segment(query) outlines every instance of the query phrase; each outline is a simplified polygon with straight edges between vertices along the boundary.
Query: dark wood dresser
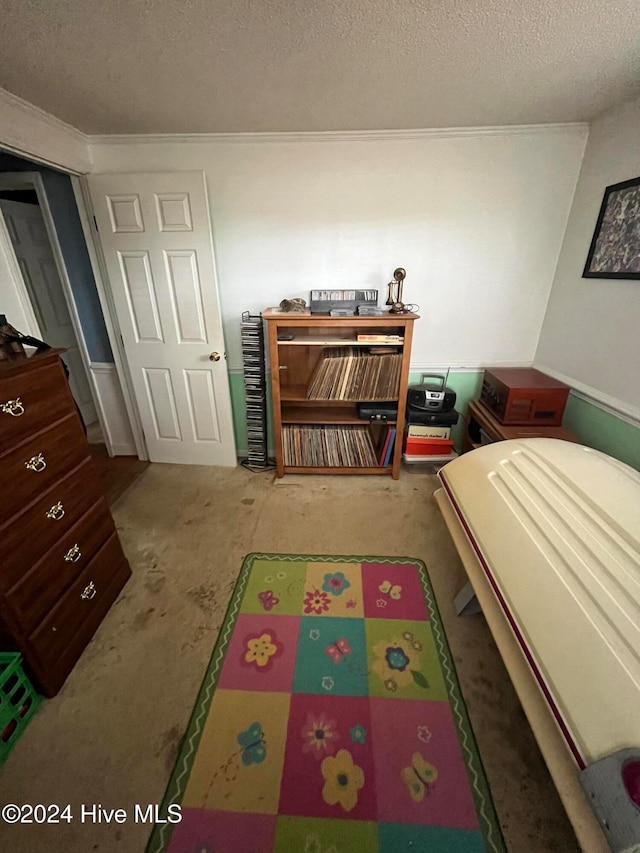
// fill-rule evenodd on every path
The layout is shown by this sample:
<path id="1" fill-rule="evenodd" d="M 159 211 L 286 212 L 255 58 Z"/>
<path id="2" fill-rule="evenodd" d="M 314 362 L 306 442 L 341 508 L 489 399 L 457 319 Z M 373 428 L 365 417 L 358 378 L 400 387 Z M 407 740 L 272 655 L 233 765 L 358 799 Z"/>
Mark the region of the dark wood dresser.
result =
<path id="1" fill-rule="evenodd" d="M 33 356 L 0 360 L 0 649 L 20 651 L 37 688 L 48 697 L 57 693 L 129 577 L 131 570 L 122 550 L 71 392 L 60 356 L 62 350 L 50 350 Z"/>

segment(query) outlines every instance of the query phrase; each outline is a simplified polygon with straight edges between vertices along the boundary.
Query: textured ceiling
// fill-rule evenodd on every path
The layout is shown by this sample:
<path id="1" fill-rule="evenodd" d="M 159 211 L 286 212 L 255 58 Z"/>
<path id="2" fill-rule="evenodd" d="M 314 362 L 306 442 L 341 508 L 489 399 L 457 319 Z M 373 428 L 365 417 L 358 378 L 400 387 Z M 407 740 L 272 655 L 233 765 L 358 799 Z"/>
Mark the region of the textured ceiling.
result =
<path id="1" fill-rule="evenodd" d="M 0 85 L 88 134 L 352 130 L 483 126 L 584 120 L 640 91 L 640 0 L 341 0 L 51 0 L 0 0 Z"/>

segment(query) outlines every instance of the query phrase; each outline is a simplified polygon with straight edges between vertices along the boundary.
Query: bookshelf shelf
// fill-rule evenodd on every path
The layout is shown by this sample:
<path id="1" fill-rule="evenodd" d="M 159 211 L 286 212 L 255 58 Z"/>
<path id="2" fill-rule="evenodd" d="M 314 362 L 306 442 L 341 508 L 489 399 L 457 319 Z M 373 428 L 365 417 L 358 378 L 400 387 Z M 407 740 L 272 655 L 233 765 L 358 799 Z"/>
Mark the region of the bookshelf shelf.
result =
<path id="1" fill-rule="evenodd" d="M 327 466 L 285 466 L 285 473 L 298 474 L 354 474 L 381 475 L 387 475 L 392 474 L 392 466 L 369 468 L 354 468 Z"/>
<path id="2" fill-rule="evenodd" d="M 291 388 L 282 387 L 281 398 L 281 403 L 284 404 L 294 403 L 301 406 L 317 407 L 338 406 L 343 406 L 346 404 L 356 405 L 363 400 L 347 398 L 336 400 L 331 400 L 315 398 L 309 398 L 307 395 L 307 386 L 296 386 Z M 378 397 L 376 402 L 392 402 L 397 399 L 395 395 L 387 397 Z"/>
<path id="3" fill-rule="evenodd" d="M 336 402 L 333 406 L 323 405 L 334 401 L 324 401 L 322 405 L 318 405 L 318 401 L 304 401 L 314 405 L 282 404 L 282 423 L 329 424 L 345 424 L 368 425 L 372 422 L 368 420 L 360 418 L 357 413 L 356 403 L 345 406 L 343 402 Z M 384 422 L 373 422 L 378 426 L 390 425 L 396 426 L 396 419 L 390 419 Z"/>
<path id="4" fill-rule="evenodd" d="M 418 315 L 412 314 L 338 318 L 320 314 L 289 314 L 268 308 L 263 314 L 268 330 L 277 477 L 289 473 L 317 473 L 386 475 L 398 479 L 402 454 L 402 439 L 413 326 Z M 358 417 L 358 402 L 398 402 L 398 411 L 394 420 L 372 422 Z M 358 335 L 381 336 L 397 336 L 397 340 L 357 340 Z"/>
<path id="5" fill-rule="evenodd" d="M 293 340 L 278 340 L 277 342 L 279 347 L 290 346 L 343 346 L 366 347 L 376 346 L 393 347 L 399 347 L 403 345 L 403 341 L 358 341 L 357 338 L 319 338 L 301 337 Z"/>

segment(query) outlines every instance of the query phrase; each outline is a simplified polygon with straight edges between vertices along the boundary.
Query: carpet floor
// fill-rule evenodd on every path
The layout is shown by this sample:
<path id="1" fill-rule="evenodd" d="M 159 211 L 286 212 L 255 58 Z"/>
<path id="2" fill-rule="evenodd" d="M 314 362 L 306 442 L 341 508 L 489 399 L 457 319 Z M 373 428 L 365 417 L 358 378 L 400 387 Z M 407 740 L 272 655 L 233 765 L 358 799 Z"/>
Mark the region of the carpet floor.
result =
<path id="1" fill-rule="evenodd" d="M 456 618 L 452 602 L 464 579 L 459 560 L 433 497 L 435 477 L 406 471 L 398 481 L 375 477 L 288 476 L 276 482 L 271 473 L 151 464 L 112 508 L 134 574 L 56 699 L 44 702 L 0 771 L 1 802 L 71 804 L 74 820 L 56 825 L 0 825 L 0 849 L 23 853 L 143 853 L 152 826 L 133 817 L 134 806 L 161 802 L 245 554 L 252 552 L 413 555 L 427 565 L 508 851 L 512 853 L 575 853 L 579 847 L 482 616 Z M 82 803 L 127 810 L 127 820 L 123 824 L 79 820 Z"/>

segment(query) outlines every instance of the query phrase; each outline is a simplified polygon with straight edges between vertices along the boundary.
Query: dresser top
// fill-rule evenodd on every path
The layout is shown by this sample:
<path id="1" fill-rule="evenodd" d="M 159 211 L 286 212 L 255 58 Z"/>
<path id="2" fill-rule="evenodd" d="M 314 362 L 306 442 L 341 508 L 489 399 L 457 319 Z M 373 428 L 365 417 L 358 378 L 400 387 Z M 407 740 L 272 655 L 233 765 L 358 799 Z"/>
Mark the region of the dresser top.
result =
<path id="1" fill-rule="evenodd" d="M 37 368 L 43 364 L 55 359 L 67 351 L 62 348 L 51 348 L 51 349 L 40 351 L 34 351 L 30 354 L 20 355 L 16 354 L 8 358 L 0 359 L 0 379 L 33 369 Z"/>

